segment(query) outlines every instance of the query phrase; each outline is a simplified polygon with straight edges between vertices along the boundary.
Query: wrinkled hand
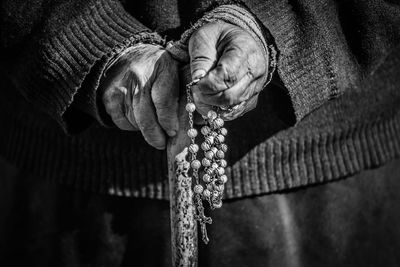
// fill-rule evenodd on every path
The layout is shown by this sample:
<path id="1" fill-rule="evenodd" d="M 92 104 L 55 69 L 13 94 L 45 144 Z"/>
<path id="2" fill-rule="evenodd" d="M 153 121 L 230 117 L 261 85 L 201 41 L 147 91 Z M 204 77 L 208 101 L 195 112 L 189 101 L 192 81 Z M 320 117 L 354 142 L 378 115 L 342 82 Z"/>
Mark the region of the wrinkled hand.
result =
<path id="1" fill-rule="evenodd" d="M 118 60 L 106 73 L 106 79 L 101 83 L 102 98 L 106 112 L 110 115 L 112 120 L 117 127 L 124 130 L 140 130 L 148 143 L 158 149 L 164 149 L 166 145 L 166 134 L 170 136 L 174 136 L 178 130 L 178 102 L 179 92 L 178 63 L 160 46 L 146 44 L 141 44 L 135 46 L 118 59 Z"/>
<path id="2" fill-rule="evenodd" d="M 189 41 L 189 51 L 192 80 L 204 76 L 196 86 L 193 86 L 193 97 L 198 110 L 202 115 L 206 115 L 209 110 L 214 106 L 233 106 L 241 103 L 240 108 L 235 111 L 223 114 L 223 118 L 227 120 L 232 120 L 255 108 L 258 95 L 266 83 L 267 61 L 262 48 L 250 34 L 241 28 L 224 22 L 213 22 L 200 27 L 191 37 Z"/>

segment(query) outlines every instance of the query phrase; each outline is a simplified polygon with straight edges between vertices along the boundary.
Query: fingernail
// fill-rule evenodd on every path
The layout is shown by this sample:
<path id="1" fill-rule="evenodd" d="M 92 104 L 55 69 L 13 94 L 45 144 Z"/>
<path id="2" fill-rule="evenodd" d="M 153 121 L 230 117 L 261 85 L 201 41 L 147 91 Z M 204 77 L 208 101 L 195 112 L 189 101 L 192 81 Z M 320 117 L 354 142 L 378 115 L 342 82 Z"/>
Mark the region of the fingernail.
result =
<path id="1" fill-rule="evenodd" d="M 202 69 L 198 69 L 200 70 L 195 70 L 192 75 L 192 78 L 193 80 L 203 78 L 206 74 L 206 72 Z"/>
<path id="2" fill-rule="evenodd" d="M 167 134 L 171 137 L 175 136 L 177 133 L 178 132 L 174 130 L 171 130 L 167 131 Z"/>

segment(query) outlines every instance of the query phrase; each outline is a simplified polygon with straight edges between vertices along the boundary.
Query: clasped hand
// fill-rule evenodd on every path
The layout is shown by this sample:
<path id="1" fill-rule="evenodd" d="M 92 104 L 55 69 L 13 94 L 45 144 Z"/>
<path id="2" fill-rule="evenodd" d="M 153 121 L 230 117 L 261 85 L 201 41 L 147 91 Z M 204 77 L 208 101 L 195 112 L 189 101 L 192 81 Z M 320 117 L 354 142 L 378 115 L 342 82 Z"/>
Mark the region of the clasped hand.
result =
<path id="1" fill-rule="evenodd" d="M 101 85 L 102 99 L 105 109 L 116 126 L 123 130 L 140 130 L 148 143 L 158 149 L 165 149 L 167 136 L 175 136 L 179 127 L 178 117 L 179 79 L 179 63 L 173 59 L 169 53 L 159 46 L 148 44 L 141 44 L 135 46 L 120 57 L 116 63 L 107 71 L 107 75 Z M 263 88 L 266 79 L 267 65 L 263 50 L 250 34 L 241 28 L 224 22 L 212 22 L 201 27 L 190 37 L 189 44 L 190 66 L 192 79 L 202 78 L 198 84 L 192 88 L 193 97 L 198 112 L 202 115 L 206 115 L 209 110 L 216 106 L 232 106 L 242 103 L 241 108 L 235 112 L 222 115 L 225 120 L 233 120 L 256 107 L 258 94 Z"/>

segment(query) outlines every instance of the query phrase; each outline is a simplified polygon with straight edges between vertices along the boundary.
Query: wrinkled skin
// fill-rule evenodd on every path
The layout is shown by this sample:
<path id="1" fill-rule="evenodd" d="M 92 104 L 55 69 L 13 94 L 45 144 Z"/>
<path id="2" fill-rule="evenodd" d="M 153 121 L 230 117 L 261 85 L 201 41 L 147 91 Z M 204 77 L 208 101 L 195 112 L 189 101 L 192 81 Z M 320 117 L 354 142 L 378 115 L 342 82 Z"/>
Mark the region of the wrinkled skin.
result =
<path id="1" fill-rule="evenodd" d="M 133 47 L 132 52 L 125 54 L 106 73 L 106 80 L 102 83 L 103 91 L 104 92 L 102 98 L 106 111 L 110 116 L 116 126 L 123 130 L 140 130 L 148 143 L 158 149 L 164 149 L 166 146 L 166 135 L 170 136 L 174 136 L 178 130 L 179 126 L 178 121 L 178 103 L 179 91 L 178 64 L 164 49 L 159 46 L 146 44 Z"/>
<path id="2" fill-rule="evenodd" d="M 230 106 L 239 104 L 246 101 L 242 108 L 232 113 L 223 113 L 222 117 L 226 120 L 232 120 L 255 108 L 257 103 L 257 98 L 259 93 L 263 88 L 266 82 L 267 62 L 262 49 L 250 34 L 241 28 L 227 23 L 219 22 L 213 22 L 203 26 L 192 35 L 189 41 L 189 52 L 191 60 L 191 67 L 192 79 L 203 77 L 197 85 L 193 87 L 193 97 L 198 110 L 202 115 L 206 115 L 209 110 L 214 106 Z"/>
<path id="3" fill-rule="evenodd" d="M 102 99 L 107 112 L 116 126 L 123 130 L 140 130 L 148 143 L 158 149 L 165 149 L 167 136 L 174 136 L 179 128 L 178 119 L 179 76 L 178 70 L 179 64 L 161 47 L 148 44 L 142 44 L 134 47 L 127 53 L 120 57 L 116 63 L 107 71 L 106 76 L 101 85 Z M 190 63 L 192 79 L 202 77 L 201 81 L 196 85 L 192 87 L 194 100 L 198 111 L 201 115 L 205 115 L 214 106 L 229 106 L 242 103 L 241 108 L 234 111 L 222 113 L 222 117 L 227 120 L 233 120 L 256 107 L 258 94 L 264 87 L 267 68 L 265 57 L 261 48 L 251 35 L 239 27 L 223 22 L 212 22 L 201 27 L 190 37 L 189 46 Z"/>

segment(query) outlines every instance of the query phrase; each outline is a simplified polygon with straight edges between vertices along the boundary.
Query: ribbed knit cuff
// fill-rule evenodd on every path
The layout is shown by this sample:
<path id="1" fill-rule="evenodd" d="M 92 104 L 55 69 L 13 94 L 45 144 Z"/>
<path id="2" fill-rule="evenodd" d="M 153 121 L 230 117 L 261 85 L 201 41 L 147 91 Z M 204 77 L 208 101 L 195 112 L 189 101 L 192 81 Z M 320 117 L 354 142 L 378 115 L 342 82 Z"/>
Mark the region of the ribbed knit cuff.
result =
<path id="1" fill-rule="evenodd" d="M 184 33 L 179 41 L 168 46 L 167 49 L 176 60 L 187 63 L 191 61 L 188 52 L 188 42 L 193 33 L 202 26 L 210 22 L 221 21 L 235 25 L 244 29 L 254 38 L 262 49 L 263 49 L 268 68 L 266 82 L 267 84 L 271 79 L 276 66 L 276 61 L 277 53 L 272 39 L 267 31 L 261 27 L 256 18 L 246 9 L 238 5 L 222 5 L 215 8 L 211 11 L 207 13 L 200 19 L 189 29 Z"/>
<path id="2" fill-rule="evenodd" d="M 346 54 L 348 50 L 343 41 L 343 34 L 337 29 L 339 22 L 331 6 L 317 5 L 312 1 L 303 1 L 294 7 L 290 1 L 271 0 L 269 1 L 245 1 L 247 6 L 270 32 L 274 39 L 279 51 L 279 57 L 277 71 L 280 77 L 288 91 L 292 101 L 297 121 L 301 120 L 308 114 L 328 101 L 341 95 L 345 89 L 356 86 L 358 79 L 352 55 Z"/>
<path id="3" fill-rule="evenodd" d="M 54 31 L 47 34 L 39 43 L 36 54 L 29 65 L 19 75 L 14 75 L 20 82 L 22 92 L 26 98 L 36 106 L 42 109 L 58 121 L 65 129 L 70 127 L 63 117 L 67 109 L 75 102 L 74 106 L 81 107 L 91 113 L 97 115 L 95 91 L 97 87 L 99 78 L 108 59 L 120 50 L 137 42 L 150 43 L 163 43 L 162 38 L 154 33 L 150 33 L 146 27 L 126 13 L 119 1 L 111 0 L 98 0 L 85 3 L 83 10 L 76 10 L 80 15 L 69 18 L 66 25 L 56 25 Z M 62 13 L 54 16 L 62 17 Z M 83 92 L 77 93 L 82 88 Z"/>

